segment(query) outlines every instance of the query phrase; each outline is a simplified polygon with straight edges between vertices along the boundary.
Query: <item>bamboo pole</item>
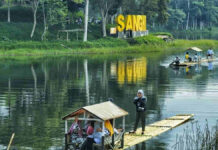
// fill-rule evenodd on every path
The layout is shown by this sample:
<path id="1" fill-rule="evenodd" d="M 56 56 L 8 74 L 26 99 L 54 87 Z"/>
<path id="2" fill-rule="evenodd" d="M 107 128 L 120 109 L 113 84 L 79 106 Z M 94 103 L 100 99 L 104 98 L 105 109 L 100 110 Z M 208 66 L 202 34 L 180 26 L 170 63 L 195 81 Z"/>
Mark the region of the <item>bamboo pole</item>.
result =
<path id="1" fill-rule="evenodd" d="M 9 150 L 13 140 L 15 135 L 15 133 L 13 133 L 10 140 L 7 150 Z"/>

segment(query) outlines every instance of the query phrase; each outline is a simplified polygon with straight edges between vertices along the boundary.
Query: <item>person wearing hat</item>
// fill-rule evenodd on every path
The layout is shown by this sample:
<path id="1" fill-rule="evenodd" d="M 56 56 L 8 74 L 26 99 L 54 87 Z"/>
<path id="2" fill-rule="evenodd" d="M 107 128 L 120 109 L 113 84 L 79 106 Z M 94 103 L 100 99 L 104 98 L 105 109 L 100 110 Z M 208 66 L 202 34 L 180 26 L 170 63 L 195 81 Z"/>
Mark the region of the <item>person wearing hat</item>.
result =
<path id="1" fill-rule="evenodd" d="M 142 136 L 144 134 L 145 124 L 145 115 L 146 107 L 147 99 L 144 95 L 144 94 L 143 90 L 138 90 L 137 95 L 137 97 L 135 97 L 133 102 L 136 106 L 136 118 L 134 127 L 133 131 L 130 131 L 130 133 L 135 133 L 139 122 L 141 119 L 142 130 L 142 134 L 141 132 Z"/>

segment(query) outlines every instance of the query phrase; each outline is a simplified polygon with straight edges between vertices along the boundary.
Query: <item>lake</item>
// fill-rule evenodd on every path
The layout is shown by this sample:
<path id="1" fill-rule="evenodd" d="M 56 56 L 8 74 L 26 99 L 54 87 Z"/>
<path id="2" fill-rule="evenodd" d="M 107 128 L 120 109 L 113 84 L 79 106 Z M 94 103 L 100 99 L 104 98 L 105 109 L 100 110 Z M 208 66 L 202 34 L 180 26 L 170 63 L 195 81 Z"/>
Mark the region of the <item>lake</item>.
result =
<path id="1" fill-rule="evenodd" d="M 138 89 L 143 89 L 148 99 L 147 107 L 146 124 L 179 114 L 195 114 L 194 119 L 198 121 L 201 127 L 204 128 L 207 120 L 210 128 L 214 127 L 218 118 L 218 62 L 212 62 L 194 66 L 190 68 L 171 69 L 167 65 L 174 59 L 175 55 L 171 56 L 167 54 L 159 55 L 153 54 L 143 54 L 132 56 L 110 56 L 98 55 L 53 57 L 35 58 L 22 60 L 16 59 L 0 59 L 0 149 L 5 149 L 8 144 L 12 133 L 15 133 L 15 138 L 12 145 L 14 149 L 55 150 L 63 149 L 64 143 L 64 122 L 60 118 L 82 106 L 103 102 L 108 100 L 108 98 L 113 98 L 113 102 L 130 113 L 126 118 L 127 130 L 131 130 L 135 120 L 135 107 L 132 103 Z M 156 150 L 165 149 L 171 149 L 175 143 L 176 136 L 183 134 L 184 128 L 191 125 L 191 121 L 170 131 L 132 148 L 138 150 L 152 149 Z M 121 122 L 117 121 L 116 125 L 121 127 Z M 182 52 L 177 56 L 184 57 Z"/>

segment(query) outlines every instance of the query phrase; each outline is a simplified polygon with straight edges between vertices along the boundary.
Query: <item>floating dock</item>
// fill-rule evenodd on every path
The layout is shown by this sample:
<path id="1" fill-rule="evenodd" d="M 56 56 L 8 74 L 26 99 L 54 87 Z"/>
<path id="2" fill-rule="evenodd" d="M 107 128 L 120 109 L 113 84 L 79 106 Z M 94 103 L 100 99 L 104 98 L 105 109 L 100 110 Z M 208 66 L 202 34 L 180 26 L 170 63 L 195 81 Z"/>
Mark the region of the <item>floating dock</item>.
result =
<path id="1" fill-rule="evenodd" d="M 121 150 L 124 150 L 140 143 L 148 140 L 165 132 L 182 124 L 191 119 L 194 115 L 192 114 L 180 114 L 182 115 L 177 115 L 154 123 L 149 125 L 145 126 L 145 130 L 144 135 L 141 135 L 142 128 L 138 128 L 135 134 L 132 134 L 126 133 L 124 137 L 124 148 Z"/>
<path id="2" fill-rule="evenodd" d="M 204 63 L 207 62 L 212 62 L 217 60 L 214 58 L 213 59 L 209 58 L 210 59 L 201 59 L 200 61 L 194 62 L 195 61 L 189 62 L 183 62 L 178 65 L 173 64 L 172 66 L 179 67 L 185 67 L 192 66 L 198 64 Z"/>

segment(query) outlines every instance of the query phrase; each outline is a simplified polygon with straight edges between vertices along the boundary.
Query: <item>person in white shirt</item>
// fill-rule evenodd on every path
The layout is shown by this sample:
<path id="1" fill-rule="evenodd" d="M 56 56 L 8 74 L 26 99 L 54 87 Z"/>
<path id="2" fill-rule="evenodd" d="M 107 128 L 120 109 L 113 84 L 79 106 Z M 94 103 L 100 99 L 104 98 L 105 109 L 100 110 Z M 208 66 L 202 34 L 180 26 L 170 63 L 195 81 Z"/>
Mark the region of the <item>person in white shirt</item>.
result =
<path id="1" fill-rule="evenodd" d="M 207 55 L 207 59 L 210 57 L 212 60 L 213 58 L 214 53 L 211 47 L 209 50 L 208 48 Z"/>

